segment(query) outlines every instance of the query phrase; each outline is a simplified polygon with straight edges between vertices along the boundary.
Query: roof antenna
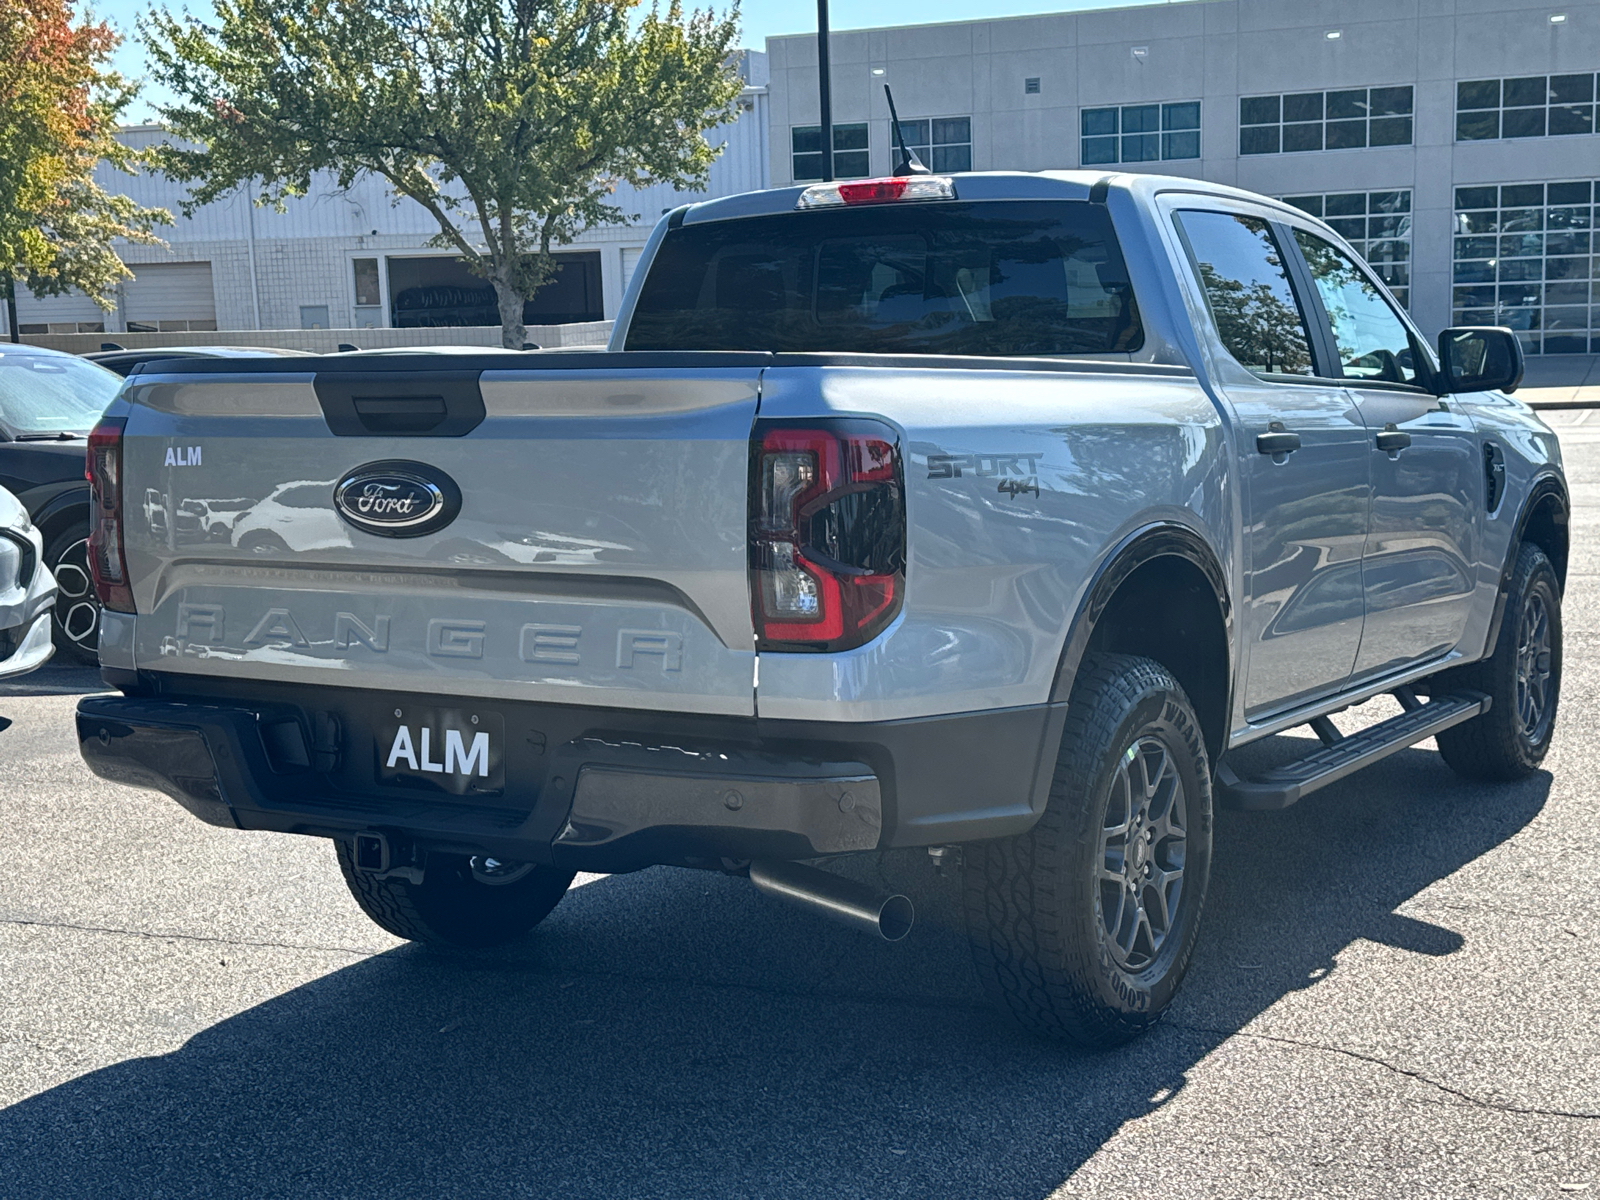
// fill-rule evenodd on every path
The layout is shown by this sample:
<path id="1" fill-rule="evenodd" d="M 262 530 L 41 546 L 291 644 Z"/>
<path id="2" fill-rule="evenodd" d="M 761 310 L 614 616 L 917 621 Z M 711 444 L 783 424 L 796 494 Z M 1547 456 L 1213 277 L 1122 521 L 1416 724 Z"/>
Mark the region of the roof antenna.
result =
<path id="1" fill-rule="evenodd" d="M 903 131 L 898 118 L 890 86 L 885 83 L 884 88 L 891 114 L 895 139 L 900 154 L 892 172 L 893 176 L 926 175 L 931 173 L 929 169 L 906 144 Z"/>

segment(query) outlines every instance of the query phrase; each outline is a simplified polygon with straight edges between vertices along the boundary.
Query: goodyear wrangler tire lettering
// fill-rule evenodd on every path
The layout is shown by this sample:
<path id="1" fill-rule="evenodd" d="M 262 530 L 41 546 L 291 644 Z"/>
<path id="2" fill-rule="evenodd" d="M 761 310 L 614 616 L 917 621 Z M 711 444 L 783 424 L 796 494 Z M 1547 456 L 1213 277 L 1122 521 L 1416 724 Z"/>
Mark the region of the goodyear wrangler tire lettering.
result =
<path id="1" fill-rule="evenodd" d="M 345 521 L 361 531 L 384 537 L 416 537 L 439 531 L 455 519 L 461 508 L 461 490 L 447 474 L 426 464 L 402 460 L 382 460 L 352 469 L 336 484 L 333 495 L 334 507 Z"/>

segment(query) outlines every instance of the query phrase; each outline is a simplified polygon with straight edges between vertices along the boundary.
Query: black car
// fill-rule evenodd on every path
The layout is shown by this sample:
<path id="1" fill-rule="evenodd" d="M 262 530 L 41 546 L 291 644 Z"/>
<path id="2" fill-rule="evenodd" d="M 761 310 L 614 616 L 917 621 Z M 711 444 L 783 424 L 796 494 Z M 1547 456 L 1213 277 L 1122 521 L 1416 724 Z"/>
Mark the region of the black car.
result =
<path id="1" fill-rule="evenodd" d="M 118 348 L 107 342 L 111 348 L 83 356 L 125 378 L 135 367 L 148 362 L 184 358 L 219 358 L 313 356 L 312 352 L 277 348 L 192 346 L 133 349 Z"/>
<path id="2" fill-rule="evenodd" d="M 15 493 L 44 537 L 45 560 L 59 583 L 53 631 L 59 660 L 96 663 L 100 612 L 88 571 L 89 490 L 85 475 L 87 435 L 122 384 L 121 376 L 73 355 L 26 345 L 0 344 L 0 485 Z"/>

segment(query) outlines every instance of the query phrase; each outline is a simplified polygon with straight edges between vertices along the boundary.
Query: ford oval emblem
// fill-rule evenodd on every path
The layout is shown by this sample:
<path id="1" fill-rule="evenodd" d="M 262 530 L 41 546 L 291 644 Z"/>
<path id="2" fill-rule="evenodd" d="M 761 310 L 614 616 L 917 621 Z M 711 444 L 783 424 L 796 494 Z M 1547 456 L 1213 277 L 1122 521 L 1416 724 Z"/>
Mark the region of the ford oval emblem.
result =
<path id="1" fill-rule="evenodd" d="M 441 471 L 421 463 L 399 460 L 372 462 L 349 471 L 336 485 L 333 497 L 338 512 L 348 522 L 364 532 L 387 537 L 414 537 L 434 532 L 448 525 L 461 510 L 461 491 L 452 479 Z"/>

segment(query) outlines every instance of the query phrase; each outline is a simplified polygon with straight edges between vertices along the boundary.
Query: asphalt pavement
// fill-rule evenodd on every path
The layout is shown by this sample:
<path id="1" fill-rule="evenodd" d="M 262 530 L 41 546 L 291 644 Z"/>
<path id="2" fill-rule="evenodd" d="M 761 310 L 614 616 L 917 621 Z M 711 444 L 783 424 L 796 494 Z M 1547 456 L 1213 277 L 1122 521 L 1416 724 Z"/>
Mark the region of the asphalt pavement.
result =
<path id="1" fill-rule="evenodd" d="M 1212 891 L 1195 965 L 1169 1020 L 1124 1050 L 1089 1055 L 1029 1040 L 988 1007 L 973 978 L 959 924 L 956 885 L 914 853 L 859 864 L 914 896 L 920 923 L 906 942 L 887 946 L 761 895 L 736 878 L 666 868 L 584 881 L 525 945 L 500 954 L 453 958 L 395 941 L 369 923 L 348 896 L 326 842 L 207 828 L 162 797 L 97 781 L 78 760 L 70 714 L 95 673 L 56 667 L 0 687 L 0 1197 L 855 1197 L 1600 1197 L 1600 781 L 1600 548 L 1600 411 L 1548 413 L 1562 432 L 1577 509 L 1566 606 L 1566 676 L 1557 736 L 1545 771 L 1514 787 L 1459 782 L 1425 743 L 1281 813 L 1219 815 Z"/>

